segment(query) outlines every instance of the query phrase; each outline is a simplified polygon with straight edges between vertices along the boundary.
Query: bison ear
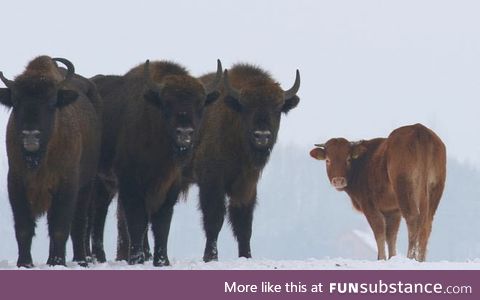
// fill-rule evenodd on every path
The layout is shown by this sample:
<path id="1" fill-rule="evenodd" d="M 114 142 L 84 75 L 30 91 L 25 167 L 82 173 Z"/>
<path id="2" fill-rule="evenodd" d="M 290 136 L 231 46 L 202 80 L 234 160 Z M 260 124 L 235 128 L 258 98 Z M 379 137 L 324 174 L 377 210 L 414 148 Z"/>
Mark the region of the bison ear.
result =
<path id="1" fill-rule="evenodd" d="M 0 103 L 9 108 L 13 106 L 13 103 L 11 97 L 11 92 L 9 88 L 0 88 Z"/>
<path id="2" fill-rule="evenodd" d="M 144 98 L 147 102 L 152 104 L 161 109 L 164 106 L 161 98 L 157 92 L 152 90 L 147 90 L 144 95 Z"/>
<path id="3" fill-rule="evenodd" d="M 229 95 L 227 95 L 224 99 L 225 102 L 227 106 L 231 108 L 233 110 L 237 112 L 241 112 L 243 107 L 242 106 L 239 100 Z"/>
<path id="4" fill-rule="evenodd" d="M 206 96 L 205 106 L 207 106 L 211 104 L 216 101 L 219 97 L 220 96 L 220 92 L 218 91 L 214 91 L 212 92 Z"/>
<path id="5" fill-rule="evenodd" d="M 367 151 L 367 149 L 364 145 L 358 144 L 353 146 L 351 154 L 352 159 L 357 159 L 364 155 Z"/>
<path id="6" fill-rule="evenodd" d="M 326 156 L 325 150 L 322 148 L 315 148 L 310 151 L 310 156 L 315 159 L 320 160 L 325 160 Z"/>
<path id="7" fill-rule="evenodd" d="M 282 108 L 282 112 L 286 113 L 285 114 L 289 112 L 289 111 L 297 106 L 300 100 L 298 96 L 294 96 L 288 99 L 285 99 L 285 102 Z"/>
<path id="8" fill-rule="evenodd" d="M 56 106 L 58 108 L 62 108 L 69 105 L 70 104 L 77 100 L 79 95 L 76 91 L 72 90 L 66 90 L 60 89 L 62 90 L 58 90 Z"/>

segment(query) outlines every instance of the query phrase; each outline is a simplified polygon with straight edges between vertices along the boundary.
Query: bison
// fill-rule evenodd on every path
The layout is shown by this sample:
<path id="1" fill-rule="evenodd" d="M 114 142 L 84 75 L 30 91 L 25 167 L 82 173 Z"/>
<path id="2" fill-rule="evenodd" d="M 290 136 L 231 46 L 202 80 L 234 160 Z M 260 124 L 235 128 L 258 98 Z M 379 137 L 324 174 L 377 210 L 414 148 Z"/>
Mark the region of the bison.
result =
<path id="1" fill-rule="evenodd" d="M 85 267 L 86 263 L 86 229 L 88 208 L 96 174 L 100 149 L 101 123 L 100 125 L 101 102 L 95 87 L 89 80 L 74 74 L 74 65 L 66 59 L 41 56 L 31 61 L 24 72 L 12 81 L 5 78 L 0 71 L 0 78 L 7 87 L 0 89 L 0 103 L 12 109 L 7 127 L 6 141 L 9 167 L 8 176 L 8 192 L 14 218 L 16 236 L 19 252 L 17 267 L 33 267 L 31 252 L 31 245 L 37 218 L 47 212 L 50 247 L 47 265 L 65 265 L 65 251 L 67 239 L 71 231 L 74 254 L 73 260 Z M 56 60 L 67 66 L 67 70 L 57 68 Z"/>
<path id="2" fill-rule="evenodd" d="M 332 186 L 340 191 L 345 191 L 350 197 L 354 208 L 364 214 L 372 229 L 376 240 L 379 260 L 386 259 L 385 242 L 388 246 L 389 258 L 396 255 L 396 242 L 401 216 L 405 218 L 408 229 L 408 258 L 424 261 L 426 257 L 428 239 L 431 231 L 433 219 L 443 192 L 446 175 L 446 149 L 440 138 L 431 130 L 420 124 L 397 128 L 386 138 L 378 138 L 366 141 L 350 142 L 343 138 L 334 138 L 323 144 L 318 145 L 309 153 L 313 158 L 326 161 L 327 174 Z"/>
<path id="3" fill-rule="evenodd" d="M 225 197 L 229 197 L 228 212 L 234 235 L 238 242 L 238 257 L 251 257 L 250 242 L 254 209 L 257 199 L 257 185 L 262 171 L 268 160 L 276 140 L 282 113 L 287 113 L 299 103 L 298 91 L 300 86 L 300 75 L 297 69 L 294 86 L 285 92 L 269 73 L 260 68 L 247 64 L 238 64 L 224 72 L 222 92 L 218 100 L 206 109 L 204 119 L 199 136 L 199 142 L 194 152 L 193 159 L 184 174 L 184 183 L 197 183 L 199 187 L 200 206 L 203 216 L 203 226 L 206 236 L 206 243 L 203 260 L 207 262 L 218 259 L 217 242 L 218 234 L 222 227 L 226 210 Z M 200 79 L 205 82 L 211 82 L 214 74 L 207 74 Z"/>
<path id="4" fill-rule="evenodd" d="M 123 76 L 97 76 L 93 78 L 104 101 L 103 130 L 101 157 L 98 180 L 99 184 L 96 195 L 95 221 L 93 227 L 93 255 L 100 261 L 105 261 L 105 254 L 103 250 L 103 227 L 108 206 L 117 189 L 119 194 L 120 218 L 125 217 L 128 233 L 125 238 L 120 229 L 119 248 L 116 259 L 122 259 L 128 251 L 128 264 L 144 263 L 145 259 L 144 245 L 148 223 L 151 223 L 155 242 L 153 260 L 154 266 L 164 266 L 169 265 L 167 250 L 168 235 L 174 206 L 181 190 L 182 171 L 192 156 L 193 147 L 198 139 L 197 132 L 202 119 L 204 108 L 214 102 L 220 94 L 216 88 L 221 83 L 222 69 L 220 61 L 217 62 L 216 78 L 209 84 L 205 84 L 190 75 L 186 69 L 178 64 L 166 61 L 147 62 L 134 68 Z M 126 244 L 130 246 L 126 249 L 122 249 Z"/>

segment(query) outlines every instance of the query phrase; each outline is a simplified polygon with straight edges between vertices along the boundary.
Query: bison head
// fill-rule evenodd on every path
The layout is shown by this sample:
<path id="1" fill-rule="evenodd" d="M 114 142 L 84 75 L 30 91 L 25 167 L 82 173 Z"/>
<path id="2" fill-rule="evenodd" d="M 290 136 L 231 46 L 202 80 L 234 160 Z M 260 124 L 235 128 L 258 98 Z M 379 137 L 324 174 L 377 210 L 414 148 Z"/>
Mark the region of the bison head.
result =
<path id="1" fill-rule="evenodd" d="M 163 118 L 167 124 L 169 135 L 173 141 L 175 153 L 182 157 L 191 152 L 203 114 L 204 108 L 215 101 L 219 95 L 218 87 L 221 81 L 222 73 L 222 66 L 220 60 L 217 60 L 217 72 L 215 80 L 210 85 L 203 85 L 199 80 L 188 75 L 168 75 L 163 78 L 161 82 L 155 82 L 150 75 L 149 61 L 147 60 L 144 66 L 144 74 L 146 85 L 145 99 L 156 107 L 161 111 Z"/>
<path id="2" fill-rule="evenodd" d="M 225 104 L 241 116 L 243 127 L 244 135 L 255 155 L 257 164 L 261 165 L 265 164 L 276 141 L 282 113 L 287 113 L 292 109 L 296 107 L 299 102 L 299 98 L 296 94 L 300 86 L 300 75 L 297 69 L 294 85 L 289 90 L 283 91 L 278 84 L 271 81 L 260 80 L 246 86 L 240 90 L 235 89 L 230 83 L 227 69 L 224 73 L 224 86 L 226 90 Z"/>
<path id="3" fill-rule="evenodd" d="M 330 182 L 333 187 L 342 192 L 348 185 L 351 178 L 352 170 L 352 166 L 356 160 L 366 153 L 367 149 L 362 142 L 350 142 L 343 138 L 336 138 L 334 139 L 330 139 L 326 144 L 317 144 L 315 148 L 310 151 L 310 156 L 318 160 L 325 160 L 326 164 L 327 173 Z"/>
<path id="4" fill-rule="evenodd" d="M 0 89 L 0 102 L 9 108 L 13 108 L 12 113 L 13 121 L 15 125 L 15 136 L 17 136 L 23 150 L 24 157 L 29 168 L 34 168 L 38 166 L 45 151 L 54 127 L 55 115 L 58 110 L 74 102 L 78 97 L 78 92 L 64 88 L 74 74 L 74 67 L 71 62 L 63 58 L 53 58 L 51 60 L 61 62 L 67 66 L 67 72 L 64 79 L 59 82 L 42 72 L 42 68 L 47 66 L 52 63 L 49 58 L 45 57 L 39 57 L 31 63 L 33 69 L 38 62 L 39 69 L 34 72 L 27 72 L 17 77 L 15 81 L 7 80 L 0 71 L 0 78 L 7 87 Z"/>

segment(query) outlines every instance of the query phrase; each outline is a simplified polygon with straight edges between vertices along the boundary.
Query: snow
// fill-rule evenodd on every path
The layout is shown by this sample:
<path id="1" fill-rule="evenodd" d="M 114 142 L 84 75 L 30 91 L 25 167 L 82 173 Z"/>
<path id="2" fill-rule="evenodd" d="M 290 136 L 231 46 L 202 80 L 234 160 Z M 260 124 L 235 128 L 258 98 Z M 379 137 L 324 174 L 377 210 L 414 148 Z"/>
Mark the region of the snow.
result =
<path id="1" fill-rule="evenodd" d="M 141 265 L 130 266 L 126 262 L 110 261 L 106 263 L 98 264 L 92 264 L 87 268 L 83 268 L 72 262 L 67 263 L 67 267 L 58 266 L 52 267 L 42 263 L 36 263 L 34 270 L 480 270 L 480 259 L 462 262 L 450 262 L 446 261 L 432 262 L 419 262 L 408 259 L 403 256 L 397 256 L 387 261 L 356 260 L 341 258 L 323 259 L 291 260 L 251 259 L 240 258 L 214 262 L 204 263 L 200 258 L 184 259 L 181 260 L 171 259 L 172 266 L 159 268 L 153 266 L 151 261 Z M 0 269 L 17 269 L 14 261 L 0 261 Z"/>

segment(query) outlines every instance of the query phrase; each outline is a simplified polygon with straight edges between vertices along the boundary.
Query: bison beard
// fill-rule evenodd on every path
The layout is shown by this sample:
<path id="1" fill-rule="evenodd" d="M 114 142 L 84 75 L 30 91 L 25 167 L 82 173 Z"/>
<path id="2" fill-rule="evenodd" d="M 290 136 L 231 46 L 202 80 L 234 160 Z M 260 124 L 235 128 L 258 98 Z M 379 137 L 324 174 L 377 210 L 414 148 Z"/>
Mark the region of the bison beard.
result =
<path id="1" fill-rule="evenodd" d="M 206 262 L 218 259 L 217 240 L 224 221 L 224 216 L 227 210 L 224 198 L 229 197 L 228 212 L 229 220 L 238 243 L 238 256 L 251 258 L 250 243 L 254 208 L 257 200 L 257 184 L 262 170 L 269 158 L 270 153 L 275 143 L 282 112 L 286 113 L 298 104 L 299 99 L 296 95 L 300 82 L 298 70 L 294 86 L 289 90 L 284 92 L 266 71 L 250 65 L 239 64 L 224 72 L 223 90 L 219 100 L 207 108 L 200 132 L 199 143 L 193 154 L 193 161 L 184 173 L 184 184 L 196 182 L 199 187 L 200 208 L 203 215 L 203 226 L 206 237 L 206 241 L 203 259 Z M 213 74 L 203 76 L 201 81 L 208 82 L 212 80 Z"/>

